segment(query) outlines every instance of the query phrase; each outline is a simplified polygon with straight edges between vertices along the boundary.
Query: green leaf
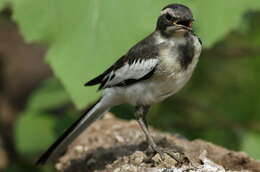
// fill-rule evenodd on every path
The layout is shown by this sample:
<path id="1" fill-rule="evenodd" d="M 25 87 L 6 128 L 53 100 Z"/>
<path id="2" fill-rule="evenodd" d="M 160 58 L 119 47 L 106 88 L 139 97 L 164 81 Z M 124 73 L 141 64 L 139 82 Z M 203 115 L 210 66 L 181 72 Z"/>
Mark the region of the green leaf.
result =
<path id="1" fill-rule="evenodd" d="M 84 88 L 82 84 L 102 72 L 118 58 L 124 54 L 127 50 L 139 40 L 153 31 L 155 27 L 156 19 L 159 14 L 160 9 L 165 5 L 174 1 L 169 0 L 165 1 L 139 0 L 124 1 L 120 0 L 100 1 L 102 0 L 80 0 L 76 1 L 66 0 L 46 0 L 42 1 L 28 0 L 13 0 L 14 19 L 19 25 L 21 32 L 27 41 L 40 41 L 48 44 L 49 50 L 47 56 L 48 62 L 51 66 L 56 76 L 59 78 L 77 106 L 81 108 L 87 103 L 97 97 L 96 88 Z M 228 1 L 224 0 L 214 1 L 203 0 L 197 1 L 191 1 L 182 0 L 174 2 L 185 3 L 193 9 L 197 22 L 196 27 L 199 34 L 202 38 L 206 48 L 212 45 L 241 23 L 241 18 L 245 11 L 252 8 L 256 9 L 260 7 L 260 0 L 232 0 Z"/>
<path id="2" fill-rule="evenodd" d="M 256 0 L 231 0 L 227 1 L 223 0 L 214 1 L 202 0 L 197 1 L 190 1 L 190 7 L 192 8 L 196 18 L 198 31 L 198 35 L 202 38 L 204 47 L 210 47 L 216 42 L 224 38 L 226 34 L 236 29 L 240 29 L 240 25 L 243 24 L 243 15 L 246 13 L 244 12 L 260 9 L 260 1 Z"/>
<path id="3" fill-rule="evenodd" d="M 5 6 L 8 0 L 0 0 L 0 10 L 2 10 Z"/>
<path id="4" fill-rule="evenodd" d="M 69 102 L 69 98 L 67 94 L 60 83 L 56 80 L 58 79 L 50 78 L 52 79 L 49 79 L 43 83 L 42 83 L 41 87 L 34 91 L 30 97 L 28 104 L 27 109 L 31 111 L 40 110 L 44 110 L 54 108 L 60 105 L 62 105 L 68 102 Z"/>
<path id="5" fill-rule="evenodd" d="M 28 102 L 27 110 L 21 114 L 16 124 L 15 130 L 18 150 L 22 153 L 27 154 L 25 155 L 31 154 L 31 155 L 39 151 L 44 149 L 49 146 L 49 145 L 54 139 L 56 135 L 55 131 L 57 126 L 56 127 L 57 120 L 51 115 L 44 112 L 47 110 L 69 102 L 69 98 L 67 94 L 61 85 L 56 79 L 52 78 L 43 82 L 40 88 L 36 89 L 32 94 Z"/>
<path id="6" fill-rule="evenodd" d="M 18 151 L 24 154 L 33 154 L 38 152 L 41 150 L 46 149 L 49 145 L 55 138 L 55 135 L 53 130 L 55 126 L 55 119 L 47 114 L 40 114 L 36 112 L 31 111 L 21 114 L 16 124 L 15 132 L 16 134 L 16 140 Z"/>
<path id="7" fill-rule="evenodd" d="M 245 133 L 242 139 L 241 150 L 246 152 L 252 157 L 256 159 L 260 160 L 260 151 L 259 147 L 260 143 L 260 133 L 246 132 L 248 133 Z"/>

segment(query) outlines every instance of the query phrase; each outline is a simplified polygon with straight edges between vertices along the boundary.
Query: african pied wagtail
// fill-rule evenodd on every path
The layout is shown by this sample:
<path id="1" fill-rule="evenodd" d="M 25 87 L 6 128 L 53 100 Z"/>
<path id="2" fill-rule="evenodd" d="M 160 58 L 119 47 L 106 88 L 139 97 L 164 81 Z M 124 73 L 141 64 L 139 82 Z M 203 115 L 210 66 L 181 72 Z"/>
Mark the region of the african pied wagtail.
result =
<path id="1" fill-rule="evenodd" d="M 167 98 L 173 95 L 183 87 L 190 78 L 198 61 L 202 47 L 200 39 L 196 36 L 192 30 L 193 16 L 189 8 L 180 4 L 170 4 L 163 8 L 157 21 L 157 25 L 155 31 L 134 46 L 113 65 L 100 75 L 86 83 L 85 86 L 100 84 L 99 89 L 103 91 L 102 97 L 93 105 L 69 128 L 65 132 L 38 160 L 36 164 L 42 164 L 53 161 L 61 155 L 72 141 L 96 120 L 102 116 L 107 111 L 114 106 L 126 103 L 133 104 L 136 108 L 135 115 L 147 139 L 148 143 L 154 152 L 162 154 L 160 149 L 156 145 L 148 130 L 148 125 L 145 117 L 151 105 L 162 101 Z"/>

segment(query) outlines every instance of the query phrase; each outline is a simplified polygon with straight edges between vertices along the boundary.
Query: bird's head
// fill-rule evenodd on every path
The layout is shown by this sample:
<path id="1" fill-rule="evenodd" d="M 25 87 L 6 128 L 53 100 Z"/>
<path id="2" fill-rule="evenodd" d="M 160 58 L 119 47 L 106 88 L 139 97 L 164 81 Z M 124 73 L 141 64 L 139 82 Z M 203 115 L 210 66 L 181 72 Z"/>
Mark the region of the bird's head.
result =
<path id="1" fill-rule="evenodd" d="M 168 5 L 162 9 L 159 17 L 158 18 L 156 29 L 157 30 L 161 32 L 163 34 L 167 36 L 171 36 L 175 34 L 182 34 L 192 31 L 192 25 L 194 20 L 193 17 L 191 10 L 187 7 L 183 5 L 179 4 L 171 4 L 169 5 Z"/>

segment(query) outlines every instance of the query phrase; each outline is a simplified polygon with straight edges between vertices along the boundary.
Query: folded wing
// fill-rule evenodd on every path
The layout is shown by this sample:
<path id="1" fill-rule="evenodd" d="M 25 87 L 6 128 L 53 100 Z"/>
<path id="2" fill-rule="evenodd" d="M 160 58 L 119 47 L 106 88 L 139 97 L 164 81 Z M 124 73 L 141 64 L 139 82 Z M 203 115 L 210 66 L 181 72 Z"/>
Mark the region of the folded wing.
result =
<path id="1" fill-rule="evenodd" d="M 156 46 L 150 45 L 143 46 L 141 42 L 131 49 L 126 55 L 122 57 L 113 65 L 100 75 L 86 83 L 85 86 L 100 84 L 99 89 L 101 89 L 118 86 L 128 86 L 136 83 L 142 80 L 144 80 L 150 78 L 155 70 L 156 67 L 159 62 L 158 55 L 158 50 Z"/>

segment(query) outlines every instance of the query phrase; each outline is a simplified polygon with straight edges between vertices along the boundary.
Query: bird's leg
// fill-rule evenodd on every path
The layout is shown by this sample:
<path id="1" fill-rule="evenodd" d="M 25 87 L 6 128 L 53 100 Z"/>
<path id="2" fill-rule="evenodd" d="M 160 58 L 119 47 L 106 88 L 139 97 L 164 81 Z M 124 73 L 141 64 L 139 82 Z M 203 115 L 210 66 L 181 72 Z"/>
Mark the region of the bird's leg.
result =
<path id="1" fill-rule="evenodd" d="M 146 114 L 147 114 L 150 107 L 151 106 L 140 106 L 136 107 L 135 117 L 136 117 L 138 122 L 146 137 L 147 142 L 148 144 L 152 149 L 155 153 L 159 153 L 162 158 L 163 158 L 163 154 L 159 149 L 157 145 L 155 143 L 148 129 L 148 124 L 146 118 Z"/>
<path id="2" fill-rule="evenodd" d="M 148 129 L 148 124 L 146 120 L 146 115 L 150 107 L 151 106 L 138 106 L 137 108 L 136 106 L 135 116 L 138 122 L 146 137 L 147 143 L 148 141 L 149 147 L 150 145 L 152 149 L 155 150 L 157 146 L 154 141 Z"/>
<path id="3" fill-rule="evenodd" d="M 182 153 L 181 153 L 176 150 L 172 151 L 160 148 L 156 145 L 148 129 L 148 124 L 146 120 L 146 114 L 148 113 L 150 106 L 138 106 L 136 107 L 135 116 L 138 122 L 146 137 L 147 142 L 154 152 L 154 153 L 158 153 L 163 160 L 165 159 L 164 157 L 164 153 L 168 154 L 170 156 L 176 160 L 178 162 L 184 163 L 184 158 L 185 158 Z"/>

